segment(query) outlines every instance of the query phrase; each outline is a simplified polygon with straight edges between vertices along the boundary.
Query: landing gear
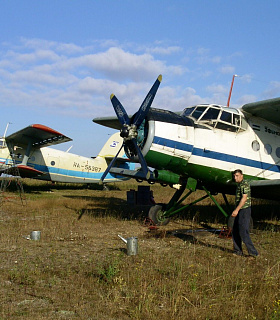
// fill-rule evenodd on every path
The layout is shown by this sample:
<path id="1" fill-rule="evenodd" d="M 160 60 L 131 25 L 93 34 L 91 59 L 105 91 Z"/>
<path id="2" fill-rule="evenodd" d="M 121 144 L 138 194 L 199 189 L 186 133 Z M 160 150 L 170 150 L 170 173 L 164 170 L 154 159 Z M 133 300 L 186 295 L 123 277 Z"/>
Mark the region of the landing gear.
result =
<path id="1" fill-rule="evenodd" d="M 164 216 L 165 211 L 163 210 L 163 206 L 161 205 L 156 205 L 152 207 L 151 207 L 149 211 L 149 217 L 156 225 L 160 226 L 167 225 L 169 222 L 170 220 L 171 219 Z"/>
<path id="2" fill-rule="evenodd" d="M 188 178 L 188 180 L 182 184 L 178 190 L 177 190 L 168 204 L 164 206 L 162 205 L 156 205 L 152 207 L 149 212 L 149 218 L 157 225 L 166 225 L 170 221 L 170 217 L 184 210 L 188 207 L 201 201 L 209 197 L 210 197 L 215 204 L 227 219 L 228 215 L 218 203 L 211 193 L 203 186 L 200 187 L 207 193 L 198 199 L 190 203 L 179 208 L 179 205 L 196 190 L 197 183 L 196 179 Z M 180 199 L 186 188 L 189 189 L 188 193 Z"/>

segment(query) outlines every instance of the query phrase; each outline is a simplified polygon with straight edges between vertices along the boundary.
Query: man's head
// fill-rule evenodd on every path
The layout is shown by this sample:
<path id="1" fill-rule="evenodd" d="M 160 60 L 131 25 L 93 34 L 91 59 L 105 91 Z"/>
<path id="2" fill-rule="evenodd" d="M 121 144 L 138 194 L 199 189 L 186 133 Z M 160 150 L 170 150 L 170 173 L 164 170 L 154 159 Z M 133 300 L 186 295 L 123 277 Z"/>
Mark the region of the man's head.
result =
<path id="1" fill-rule="evenodd" d="M 237 169 L 233 172 L 233 176 L 236 183 L 238 183 L 242 182 L 243 178 L 243 175 L 242 170 L 238 169 Z"/>

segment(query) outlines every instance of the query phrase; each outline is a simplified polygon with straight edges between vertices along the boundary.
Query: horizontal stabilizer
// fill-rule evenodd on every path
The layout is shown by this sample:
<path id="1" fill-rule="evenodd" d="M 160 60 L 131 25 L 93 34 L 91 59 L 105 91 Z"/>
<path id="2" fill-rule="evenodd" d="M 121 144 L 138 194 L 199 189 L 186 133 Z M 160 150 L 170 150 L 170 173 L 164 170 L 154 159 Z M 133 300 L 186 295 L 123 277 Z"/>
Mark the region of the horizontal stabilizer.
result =
<path id="1" fill-rule="evenodd" d="M 102 117 L 94 118 L 92 121 L 103 126 L 119 130 L 123 127 L 122 126 L 117 117 L 113 116 L 111 117 Z"/>

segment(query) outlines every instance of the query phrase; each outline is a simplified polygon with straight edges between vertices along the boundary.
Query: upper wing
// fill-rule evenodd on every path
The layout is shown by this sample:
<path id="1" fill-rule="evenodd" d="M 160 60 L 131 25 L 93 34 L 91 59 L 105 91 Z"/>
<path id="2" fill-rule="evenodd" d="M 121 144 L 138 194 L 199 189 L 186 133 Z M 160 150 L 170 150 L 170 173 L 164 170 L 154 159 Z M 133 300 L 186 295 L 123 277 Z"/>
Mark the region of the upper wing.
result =
<path id="1" fill-rule="evenodd" d="M 246 104 L 242 106 L 241 110 L 254 116 L 263 118 L 264 119 L 273 123 L 280 124 L 280 98 L 276 98 L 274 99 L 264 100 L 262 101 L 251 103 Z"/>
<path id="2" fill-rule="evenodd" d="M 64 142 L 67 142 L 73 140 L 68 137 L 55 130 L 43 125 L 37 124 L 33 124 L 6 137 L 6 141 L 8 146 L 17 146 L 22 148 L 26 148 L 31 142 L 32 148 L 40 149 L 39 148 L 57 144 Z"/>

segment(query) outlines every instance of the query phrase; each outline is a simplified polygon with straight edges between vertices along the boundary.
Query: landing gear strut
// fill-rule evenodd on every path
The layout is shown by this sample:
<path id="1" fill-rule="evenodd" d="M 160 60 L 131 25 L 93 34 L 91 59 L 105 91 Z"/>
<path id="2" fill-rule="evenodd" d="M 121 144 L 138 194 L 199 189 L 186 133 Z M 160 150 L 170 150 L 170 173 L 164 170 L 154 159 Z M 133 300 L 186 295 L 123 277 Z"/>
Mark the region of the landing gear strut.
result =
<path id="1" fill-rule="evenodd" d="M 149 218 L 157 225 L 166 225 L 170 221 L 170 217 L 184 210 L 188 207 L 201 201 L 209 197 L 215 204 L 227 219 L 228 215 L 219 204 L 210 192 L 203 186 L 201 186 L 206 193 L 207 194 L 194 201 L 184 206 L 179 208 L 179 205 L 196 190 L 197 183 L 196 179 L 188 178 L 188 180 L 182 184 L 178 190 L 175 193 L 172 198 L 167 205 L 156 205 L 152 207 L 149 212 Z M 189 189 L 188 193 L 179 200 L 186 188 Z M 228 203 L 226 199 L 224 193 L 223 196 L 228 206 Z"/>

